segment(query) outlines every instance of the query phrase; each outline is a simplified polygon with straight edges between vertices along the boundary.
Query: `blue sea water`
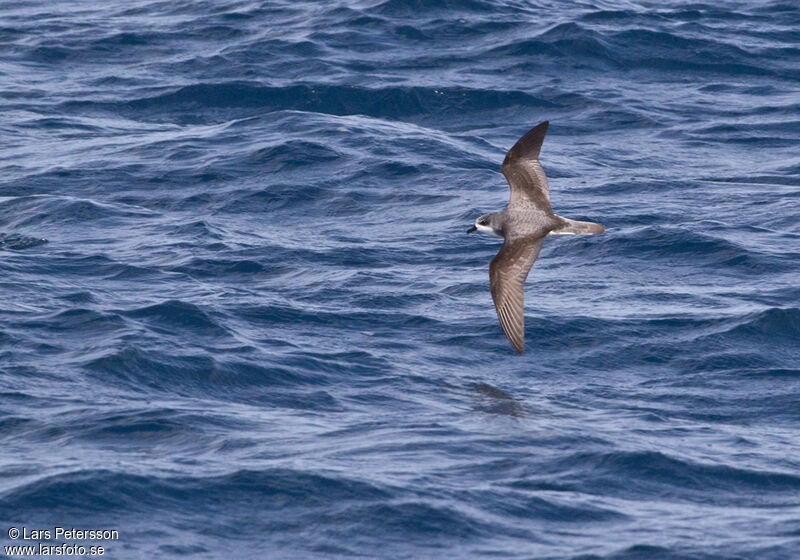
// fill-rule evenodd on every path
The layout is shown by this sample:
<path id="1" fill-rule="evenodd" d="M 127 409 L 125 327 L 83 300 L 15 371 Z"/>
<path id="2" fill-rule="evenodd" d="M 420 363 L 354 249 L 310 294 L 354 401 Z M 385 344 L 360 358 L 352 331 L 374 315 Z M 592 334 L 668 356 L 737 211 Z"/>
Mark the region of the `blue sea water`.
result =
<path id="1" fill-rule="evenodd" d="M 110 558 L 211 558 L 800 559 L 800 5 L 793 1 L 508 0 L 192 1 L 17 0 L 0 6 L 0 546 L 66 540 L 11 540 L 7 529 L 116 529 L 118 540 L 66 542 L 104 546 Z M 548 238 L 526 285 L 526 354 L 516 356 L 499 327 L 488 289 L 488 266 L 499 240 L 464 233 L 478 215 L 503 208 L 509 191 L 498 165 L 516 138 L 543 119 L 551 123 L 541 156 L 557 214 L 604 223 L 605 235 Z"/>

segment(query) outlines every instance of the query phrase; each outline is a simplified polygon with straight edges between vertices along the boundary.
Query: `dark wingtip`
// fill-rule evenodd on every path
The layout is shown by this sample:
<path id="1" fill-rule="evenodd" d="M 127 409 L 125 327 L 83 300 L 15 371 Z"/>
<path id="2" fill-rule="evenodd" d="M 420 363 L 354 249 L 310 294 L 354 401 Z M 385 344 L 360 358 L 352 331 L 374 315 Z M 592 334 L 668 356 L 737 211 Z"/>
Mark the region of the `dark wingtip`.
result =
<path id="1" fill-rule="evenodd" d="M 504 163 L 514 159 L 529 159 L 534 160 L 538 159 L 542 144 L 549 126 L 549 121 L 543 121 L 531 129 L 519 139 L 513 147 L 507 153 Z"/>

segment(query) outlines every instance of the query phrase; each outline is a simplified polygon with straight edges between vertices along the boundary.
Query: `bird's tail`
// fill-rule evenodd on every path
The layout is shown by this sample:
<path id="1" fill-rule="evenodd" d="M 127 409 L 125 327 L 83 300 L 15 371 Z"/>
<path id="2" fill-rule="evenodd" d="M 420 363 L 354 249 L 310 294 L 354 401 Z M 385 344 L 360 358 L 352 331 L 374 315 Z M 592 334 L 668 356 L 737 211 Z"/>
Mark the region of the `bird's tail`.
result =
<path id="1" fill-rule="evenodd" d="M 559 217 L 562 223 L 559 227 L 550 232 L 551 235 L 562 235 L 585 234 L 600 234 L 605 231 L 605 227 L 602 225 L 597 223 L 573 220 L 565 218 Z"/>

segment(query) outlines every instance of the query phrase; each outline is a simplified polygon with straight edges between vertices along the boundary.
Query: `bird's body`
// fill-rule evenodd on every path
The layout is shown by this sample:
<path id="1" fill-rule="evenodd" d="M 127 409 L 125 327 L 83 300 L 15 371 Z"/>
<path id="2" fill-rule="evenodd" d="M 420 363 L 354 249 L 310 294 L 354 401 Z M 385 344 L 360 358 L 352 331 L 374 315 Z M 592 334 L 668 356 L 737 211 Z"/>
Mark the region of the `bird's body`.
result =
<path id="1" fill-rule="evenodd" d="M 605 229 L 601 224 L 571 220 L 554 214 L 550 205 L 548 180 L 537 157 L 549 124 L 546 120 L 526 133 L 507 153 L 501 169 L 508 181 L 511 191 L 506 210 L 479 217 L 469 232 L 477 230 L 505 239 L 503 246 L 490 265 L 490 281 L 491 291 L 500 323 L 513 348 L 520 354 L 524 349 L 524 282 L 541 249 L 544 238 L 549 235 L 580 234 L 601 234 Z"/>

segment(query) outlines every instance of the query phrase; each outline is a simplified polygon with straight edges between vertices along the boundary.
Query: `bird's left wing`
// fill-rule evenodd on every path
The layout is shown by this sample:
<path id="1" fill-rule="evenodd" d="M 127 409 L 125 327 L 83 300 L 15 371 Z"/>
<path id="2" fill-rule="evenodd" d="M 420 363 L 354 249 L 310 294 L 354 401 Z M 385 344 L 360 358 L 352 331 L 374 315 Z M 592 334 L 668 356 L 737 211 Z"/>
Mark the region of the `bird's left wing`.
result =
<path id="1" fill-rule="evenodd" d="M 500 323 L 512 347 L 520 354 L 524 351 L 524 284 L 530 270 L 538 256 L 544 239 L 543 237 L 533 238 L 528 237 L 506 241 L 490 265 L 490 284 L 492 296 Z"/>

